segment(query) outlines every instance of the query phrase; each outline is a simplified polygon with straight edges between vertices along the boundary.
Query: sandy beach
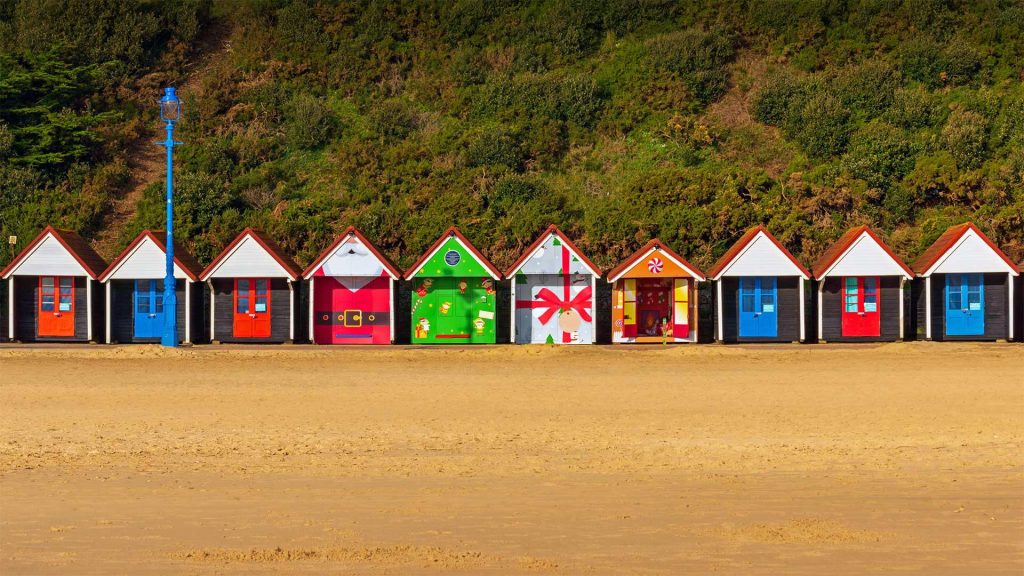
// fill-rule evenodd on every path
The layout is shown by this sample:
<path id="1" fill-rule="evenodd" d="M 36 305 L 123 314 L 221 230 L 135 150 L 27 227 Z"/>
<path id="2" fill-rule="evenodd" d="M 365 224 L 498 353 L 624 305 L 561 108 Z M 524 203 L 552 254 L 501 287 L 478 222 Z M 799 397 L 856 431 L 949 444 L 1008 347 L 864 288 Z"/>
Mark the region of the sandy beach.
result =
<path id="1" fill-rule="evenodd" d="M 1024 346 L 1015 344 L 900 343 L 887 345 L 615 347 L 550 347 L 418 348 L 208 347 L 167 351 L 151 346 L 0 347 L 0 574 L 824 574 L 1022 574 L 1024 563 Z"/>

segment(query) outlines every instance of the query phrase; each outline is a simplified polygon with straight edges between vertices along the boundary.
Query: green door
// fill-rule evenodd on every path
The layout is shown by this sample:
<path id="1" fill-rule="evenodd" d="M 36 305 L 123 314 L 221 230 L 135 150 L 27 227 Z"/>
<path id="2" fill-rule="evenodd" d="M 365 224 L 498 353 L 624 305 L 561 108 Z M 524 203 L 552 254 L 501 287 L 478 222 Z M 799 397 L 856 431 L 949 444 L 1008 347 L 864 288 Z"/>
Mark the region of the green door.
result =
<path id="1" fill-rule="evenodd" d="M 412 294 L 412 319 L 411 342 L 441 344 L 450 343 L 495 343 L 495 320 L 496 300 L 492 281 L 488 278 L 473 277 L 465 278 L 440 277 L 420 279 Z"/>

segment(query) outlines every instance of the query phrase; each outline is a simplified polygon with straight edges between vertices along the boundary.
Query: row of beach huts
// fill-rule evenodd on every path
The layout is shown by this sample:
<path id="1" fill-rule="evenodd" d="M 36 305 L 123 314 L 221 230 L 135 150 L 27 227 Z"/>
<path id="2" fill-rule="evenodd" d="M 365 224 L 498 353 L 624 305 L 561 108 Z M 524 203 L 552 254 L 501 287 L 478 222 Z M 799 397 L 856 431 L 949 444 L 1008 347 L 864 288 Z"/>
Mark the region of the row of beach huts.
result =
<path id="1" fill-rule="evenodd" d="M 615 343 L 893 341 L 907 339 L 954 340 L 1024 340 L 1022 264 L 1015 263 L 971 222 L 951 227 L 909 267 L 868 226 L 850 229 L 808 269 L 762 225 L 751 228 L 705 273 L 656 238 L 605 274 L 553 224 L 503 273 L 452 226 L 404 273 L 354 227 L 344 231 L 303 271 L 275 243 L 256 230 L 246 229 L 205 268 L 178 245 L 174 249 L 179 340 L 184 343 L 465 344 L 509 342 L 563 344 Z M 163 293 L 165 235 L 145 230 L 109 265 L 76 233 L 47 227 L 2 272 L 4 301 L 0 334 L 4 341 L 140 343 L 160 341 L 164 320 Z"/>

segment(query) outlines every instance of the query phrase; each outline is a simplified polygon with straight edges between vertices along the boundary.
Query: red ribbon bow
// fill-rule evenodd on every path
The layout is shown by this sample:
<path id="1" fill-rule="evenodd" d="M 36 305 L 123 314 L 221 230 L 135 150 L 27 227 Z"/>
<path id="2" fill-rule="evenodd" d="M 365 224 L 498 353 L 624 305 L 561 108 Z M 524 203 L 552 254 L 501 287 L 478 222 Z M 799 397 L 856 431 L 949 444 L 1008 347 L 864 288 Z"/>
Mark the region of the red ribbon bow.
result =
<path id="1" fill-rule="evenodd" d="M 515 301 L 518 308 L 544 308 L 545 310 L 538 319 L 542 325 L 546 325 L 557 312 L 572 309 L 579 313 L 582 319 L 587 322 L 591 322 L 592 318 L 589 311 L 591 306 L 592 288 L 588 286 L 584 287 L 575 297 L 571 297 L 570 251 L 564 245 L 562 249 L 563 297 L 559 298 L 550 288 L 543 288 L 538 291 L 535 301 Z M 563 342 L 570 342 L 571 337 L 569 333 L 563 332 L 562 337 Z"/>

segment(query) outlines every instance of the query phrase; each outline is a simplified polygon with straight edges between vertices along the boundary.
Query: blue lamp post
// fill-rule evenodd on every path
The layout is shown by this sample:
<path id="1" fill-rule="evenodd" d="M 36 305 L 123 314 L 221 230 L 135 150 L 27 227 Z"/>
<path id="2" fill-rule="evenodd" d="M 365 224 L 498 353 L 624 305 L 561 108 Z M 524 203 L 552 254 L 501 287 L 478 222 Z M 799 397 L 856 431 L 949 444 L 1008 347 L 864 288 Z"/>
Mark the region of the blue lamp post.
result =
<path id="1" fill-rule="evenodd" d="M 163 96 L 160 100 L 160 111 L 161 119 L 166 125 L 166 141 L 159 143 L 166 147 L 167 155 L 166 198 L 166 239 L 165 243 L 166 259 L 166 269 L 164 283 L 163 303 L 164 307 L 164 326 L 161 340 L 161 344 L 166 347 L 174 347 L 178 346 L 176 319 L 176 282 L 174 274 L 173 206 L 173 147 L 182 143 L 174 141 L 173 134 L 175 125 L 180 118 L 181 110 L 180 101 L 175 92 L 175 88 L 167 87 Z"/>

